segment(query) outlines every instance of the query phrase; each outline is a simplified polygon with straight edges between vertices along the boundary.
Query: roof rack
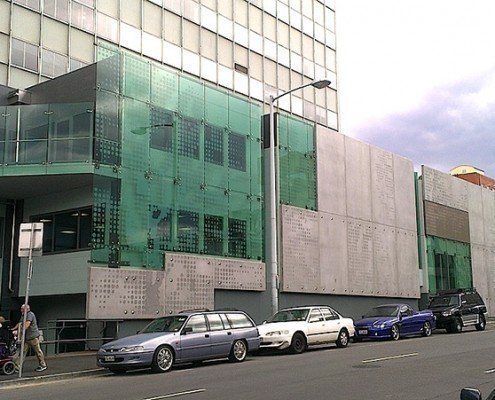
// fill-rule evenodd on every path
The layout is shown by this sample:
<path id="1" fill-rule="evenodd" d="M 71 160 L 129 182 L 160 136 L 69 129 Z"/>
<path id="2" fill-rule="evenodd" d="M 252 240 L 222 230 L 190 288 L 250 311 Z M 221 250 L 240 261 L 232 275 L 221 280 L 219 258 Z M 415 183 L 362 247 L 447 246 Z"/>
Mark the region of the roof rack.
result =
<path id="1" fill-rule="evenodd" d="M 199 309 L 188 309 L 179 311 L 179 313 L 183 313 L 200 312 L 207 312 L 211 311 L 210 309 L 206 308 L 200 309 L 202 308 L 197 308 Z"/>

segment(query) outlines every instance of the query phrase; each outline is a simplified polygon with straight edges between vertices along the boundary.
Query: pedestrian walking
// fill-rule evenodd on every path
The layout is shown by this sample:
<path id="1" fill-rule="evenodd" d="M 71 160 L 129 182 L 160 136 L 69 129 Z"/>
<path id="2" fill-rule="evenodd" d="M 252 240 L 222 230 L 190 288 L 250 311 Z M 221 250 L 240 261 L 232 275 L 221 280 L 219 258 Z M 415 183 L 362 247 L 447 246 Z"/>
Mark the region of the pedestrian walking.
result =
<path id="1" fill-rule="evenodd" d="M 26 313 L 26 323 L 23 360 L 24 360 L 30 348 L 33 349 L 38 359 L 39 365 L 36 369 L 37 372 L 41 372 L 47 369 L 47 367 L 44 356 L 40 346 L 40 331 L 38 328 L 36 317 L 34 313 L 30 310 L 30 306 L 24 303 L 21 307 L 21 317 L 19 321 L 13 329 L 18 331 L 18 337 L 22 340 L 23 329 L 22 328 L 24 313 Z M 20 355 L 17 355 L 14 361 L 18 370 L 20 367 Z"/>

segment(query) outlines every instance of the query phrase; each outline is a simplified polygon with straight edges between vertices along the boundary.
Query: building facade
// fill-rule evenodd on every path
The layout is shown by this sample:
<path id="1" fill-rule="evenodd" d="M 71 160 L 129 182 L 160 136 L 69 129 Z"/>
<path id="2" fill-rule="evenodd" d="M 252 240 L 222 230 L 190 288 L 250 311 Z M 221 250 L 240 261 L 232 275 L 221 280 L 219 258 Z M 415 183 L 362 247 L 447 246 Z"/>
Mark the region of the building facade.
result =
<path id="1" fill-rule="evenodd" d="M 313 303 L 331 304 L 348 316 L 360 316 L 372 305 L 401 301 L 416 307 L 438 288 L 478 285 L 489 305 L 493 298 L 489 284 L 479 286 L 494 275 L 489 259 L 494 244 L 490 235 L 476 237 L 465 225 L 435 231 L 429 221 L 447 215 L 444 206 L 475 229 L 471 219 L 479 213 L 477 200 L 483 199 L 483 210 L 490 215 L 493 200 L 485 191 L 473 198 L 471 212 L 464 203 L 452 207 L 457 191 L 446 195 L 450 200 L 437 201 L 428 179 L 437 173 L 425 168 L 422 179 L 415 179 L 412 161 L 338 133 L 335 49 L 335 9 L 333 1 L 157 0 L 58 0 L 0 1 L 0 201 L 1 312 L 12 315 L 24 298 L 27 262 L 17 257 L 17 234 L 20 222 L 44 222 L 43 256 L 35 259 L 30 302 L 42 323 L 53 327 L 52 338 L 63 323 L 87 324 L 85 330 L 93 329 L 88 321 L 118 321 L 121 335 L 133 332 L 154 316 L 194 308 L 234 307 L 246 310 L 259 322 L 271 315 L 271 286 L 275 283 L 280 307 Z M 279 264 L 275 278 L 267 268 L 267 166 L 263 120 L 268 98 L 325 76 L 330 78 L 332 86 L 318 91 L 311 86 L 280 99 L 277 117 L 278 226 Z"/>

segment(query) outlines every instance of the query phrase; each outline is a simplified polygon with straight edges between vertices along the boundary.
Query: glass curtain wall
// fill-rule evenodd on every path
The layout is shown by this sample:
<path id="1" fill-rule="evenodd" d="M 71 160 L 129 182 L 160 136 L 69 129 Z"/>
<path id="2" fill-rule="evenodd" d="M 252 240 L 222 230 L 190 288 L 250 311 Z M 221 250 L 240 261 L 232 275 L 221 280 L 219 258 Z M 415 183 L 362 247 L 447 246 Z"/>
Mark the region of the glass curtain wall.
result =
<path id="1" fill-rule="evenodd" d="M 95 158 L 98 166 L 95 179 L 93 213 L 94 217 L 92 261 L 117 266 L 163 268 L 165 251 L 173 251 L 252 259 L 263 259 L 261 124 L 261 106 L 127 53 L 100 46 L 98 51 Z"/>

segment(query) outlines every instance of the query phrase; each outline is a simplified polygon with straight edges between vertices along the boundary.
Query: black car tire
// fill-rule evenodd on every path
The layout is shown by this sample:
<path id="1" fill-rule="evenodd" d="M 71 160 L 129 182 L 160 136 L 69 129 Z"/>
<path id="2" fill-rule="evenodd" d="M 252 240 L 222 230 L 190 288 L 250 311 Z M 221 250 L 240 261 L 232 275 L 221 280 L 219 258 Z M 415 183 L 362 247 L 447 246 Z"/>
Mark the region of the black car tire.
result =
<path id="1" fill-rule="evenodd" d="M 338 338 L 336 342 L 337 347 L 340 348 L 346 348 L 349 342 L 349 334 L 347 330 L 346 329 L 342 329 L 339 333 Z"/>
<path id="2" fill-rule="evenodd" d="M 165 345 L 160 345 L 156 350 L 153 356 L 153 359 L 151 367 L 152 371 L 158 373 L 168 372 L 171 369 L 175 359 L 175 355 L 173 351 L 170 347 Z"/>
<path id="3" fill-rule="evenodd" d="M 481 314 L 479 316 L 479 323 L 475 325 L 476 330 L 481 331 L 485 330 L 486 325 L 486 321 L 484 316 L 485 315 Z"/>
<path id="4" fill-rule="evenodd" d="M 399 325 L 394 324 L 391 329 L 391 339 L 395 341 L 396 341 L 400 339 L 400 330 L 398 326 Z"/>
<path id="5" fill-rule="evenodd" d="M 460 333 L 462 330 L 462 323 L 461 319 L 457 317 L 457 319 L 456 317 L 452 323 L 451 330 L 454 333 Z"/>
<path id="6" fill-rule="evenodd" d="M 304 352 L 306 348 L 306 340 L 303 334 L 299 332 L 296 332 L 293 336 L 291 342 L 290 348 L 289 348 L 291 353 L 295 354 L 299 354 Z"/>
<path id="7" fill-rule="evenodd" d="M 229 360 L 232 362 L 241 362 L 245 360 L 248 352 L 246 342 L 243 340 L 235 340 L 232 345 L 231 351 L 229 355 Z"/>
<path id="8" fill-rule="evenodd" d="M 15 363 L 11 361 L 7 361 L 2 367 L 2 373 L 6 375 L 11 375 L 15 373 L 16 367 Z"/>
<path id="9" fill-rule="evenodd" d="M 427 322 L 424 322 L 422 330 L 422 335 L 425 337 L 431 336 L 432 332 L 432 330 L 430 322 L 426 321 Z"/>

